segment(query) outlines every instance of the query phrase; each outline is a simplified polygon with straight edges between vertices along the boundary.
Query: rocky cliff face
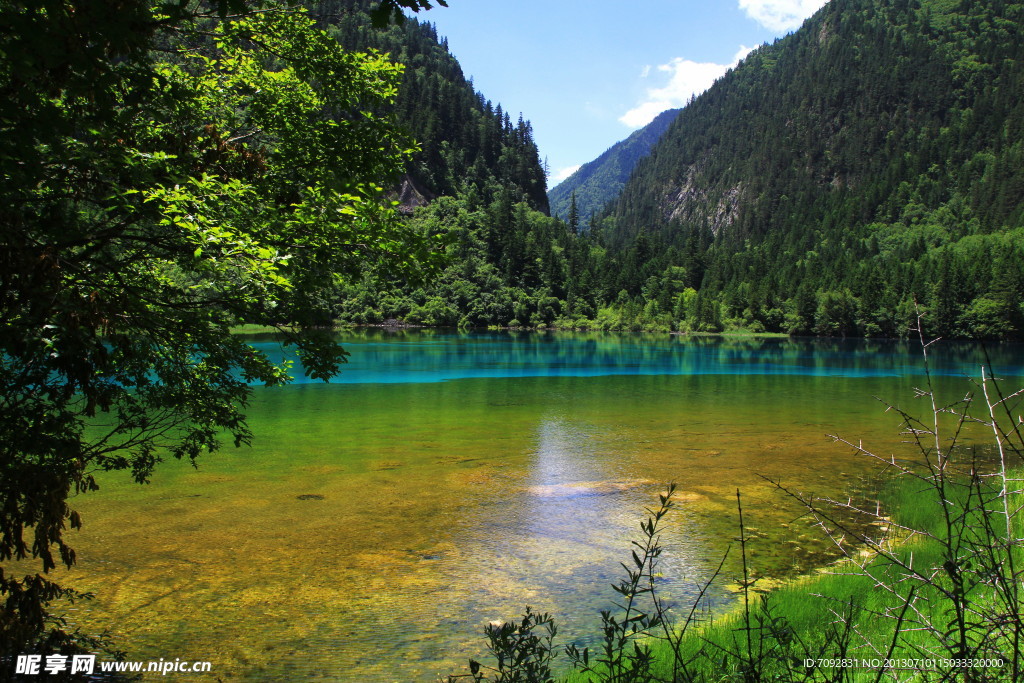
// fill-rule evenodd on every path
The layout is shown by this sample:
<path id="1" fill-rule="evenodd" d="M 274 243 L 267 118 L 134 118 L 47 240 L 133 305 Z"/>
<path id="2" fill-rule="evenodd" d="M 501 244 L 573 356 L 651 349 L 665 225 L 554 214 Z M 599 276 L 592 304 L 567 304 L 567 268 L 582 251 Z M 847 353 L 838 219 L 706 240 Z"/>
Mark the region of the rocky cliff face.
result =
<path id="1" fill-rule="evenodd" d="M 739 208 L 743 200 L 743 189 L 744 183 L 740 181 L 720 192 L 713 192 L 708 184 L 704 183 L 700 173 L 701 164 L 695 164 L 687 168 L 683 180 L 667 189 L 662 209 L 663 220 L 667 223 L 674 222 L 691 222 L 699 221 L 705 223 L 715 235 L 732 224 L 739 214 Z"/>
<path id="2" fill-rule="evenodd" d="M 410 174 L 405 174 L 400 185 L 392 196 L 392 201 L 399 201 L 398 211 L 405 215 L 411 215 L 415 209 L 428 204 L 436 196 L 431 193 L 417 184 Z"/>

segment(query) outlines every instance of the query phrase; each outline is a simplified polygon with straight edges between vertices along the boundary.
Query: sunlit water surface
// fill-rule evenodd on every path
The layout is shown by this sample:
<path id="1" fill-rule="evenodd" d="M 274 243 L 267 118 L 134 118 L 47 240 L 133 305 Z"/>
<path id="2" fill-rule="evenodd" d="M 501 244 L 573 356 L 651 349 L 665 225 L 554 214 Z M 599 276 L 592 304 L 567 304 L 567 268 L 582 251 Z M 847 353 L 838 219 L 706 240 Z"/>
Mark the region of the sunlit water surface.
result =
<path id="1" fill-rule="evenodd" d="M 592 642 L 602 609 L 611 607 L 632 537 L 666 481 L 678 482 L 678 505 L 664 538 L 663 591 L 683 607 L 737 534 L 735 495 L 741 489 L 754 570 L 765 577 L 790 577 L 830 561 L 828 546 L 766 477 L 807 493 L 860 496 L 871 490 L 874 467 L 826 435 L 863 439 L 884 454 L 900 450 L 899 422 L 874 395 L 920 413 L 912 388 L 924 384 L 919 348 L 898 343 L 768 340 L 758 341 L 554 334 L 453 334 L 373 331 L 342 338 L 352 357 L 341 377 L 327 385 L 299 378 L 289 387 L 256 390 L 249 414 L 257 438 L 252 448 L 224 450 L 202 460 L 198 471 L 177 461 L 161 465 L 149 486 L 137 486 L 122 475 L 105 477 L 100 492 L 75 499 L 86 529 L 70 536 L 79 558 L 67 581 L 98 596 L 70 612 L 72 621 L 93 632 L 105 626 L 134 659 L 209 660 L 222 680 L 434 681 L 486 652 L 481 630 L 490 620 L 515 618 L 528 605 L 557 616 L 561 641 Z M 941 389 L 959 397 L 984 361 L 977 346 L 933 345 L 932 370 Z M 1023 375 L 1021 347 L 991 349 L 995 366 L 1011 381 Z M 709 608 L 720 608 L 732 599 L 725 586 L 740 570 L 727 562 L 722 583 L 710 592 Z M 252 339 L 271 354 L 280 352 L 271 340 Z"/>

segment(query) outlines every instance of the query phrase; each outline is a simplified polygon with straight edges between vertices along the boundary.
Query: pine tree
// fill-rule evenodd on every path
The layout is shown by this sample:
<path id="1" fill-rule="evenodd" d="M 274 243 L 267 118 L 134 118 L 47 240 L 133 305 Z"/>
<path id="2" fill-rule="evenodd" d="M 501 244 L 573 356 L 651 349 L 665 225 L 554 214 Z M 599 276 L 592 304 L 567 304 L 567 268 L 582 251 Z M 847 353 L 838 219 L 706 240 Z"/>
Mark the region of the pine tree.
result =
<path id="1" fill-rule="evenodd" d="M 570 232 L 574 235 L 579 235 L 579 214 L 577 206 L 575 190 L 572 192 L 570 203 L 567 222 Z"/>

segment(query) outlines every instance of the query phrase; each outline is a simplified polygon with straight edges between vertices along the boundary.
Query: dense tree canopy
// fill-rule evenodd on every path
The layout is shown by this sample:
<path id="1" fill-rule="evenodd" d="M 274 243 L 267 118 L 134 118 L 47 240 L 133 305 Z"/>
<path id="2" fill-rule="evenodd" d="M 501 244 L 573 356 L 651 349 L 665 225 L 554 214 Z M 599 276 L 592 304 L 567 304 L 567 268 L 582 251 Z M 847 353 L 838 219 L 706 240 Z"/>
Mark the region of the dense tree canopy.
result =
<path id="1" fill-rule="evenodd" d="M 287 382 L 287 367 L 279 367 L 228 333 L 239 322 L 278 326 L 313 377 L 334 375 L 345 354 L 320 327 L 331 322 L 329 295 L 340 279 L 377 267 L 411 275 L 418 258 L 428 258 L 428 241 L 413 237 L 382 198 L 383 186 L 396 181 L 413 147 L 381 113 L 395 97 L 403 68 L 379 54 L 346 51 L 295 6 L 274 2 L 164 3 L 147 0 L 55 0 L 43 3 L 4 0 L 0 6 L 0 305 L 0 561 L 38 558 L 42 572 L 75 561 L 64 530 L 80 525 L 68 496 L 96 488 L 96 472 L 125 469 L 142 482 L 165 456 L 193 459 L 217 448 L 225 436 L 238 445 L 250 439 L 243 412 L 250 382 Z M 56 647 L 70 638 L 47 613 L 45 602 L 68 592 L 39 575 L 20 578 L 0 569 L 0 655 Z"/>

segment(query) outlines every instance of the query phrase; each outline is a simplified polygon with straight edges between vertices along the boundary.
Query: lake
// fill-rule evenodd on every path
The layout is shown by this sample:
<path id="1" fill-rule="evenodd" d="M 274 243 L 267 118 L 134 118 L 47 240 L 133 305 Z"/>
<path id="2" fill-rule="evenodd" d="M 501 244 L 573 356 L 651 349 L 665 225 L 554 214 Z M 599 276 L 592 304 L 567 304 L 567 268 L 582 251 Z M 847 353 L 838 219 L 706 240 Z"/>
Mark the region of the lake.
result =
<path id="1" fill-rule="evenodd" d="M 762 476 L 815 495 L 870 497 L 877 468 L 827 437 L 833 433 L 876 446 L 880 453 L 904 452 L 897 419 L 874 396 L 921 413 L 927 406 L 912 391 L 924 382 L 919 346 L 896 342 L 761 340 L 554 333 L 455 333 L 373 330 L 341 336 L 351 361 L 332 384 L 314 383 L 301 376 L 290 387 L 256 388 L 248 415 L 257 439 L 251 448 L 226 448 L 200 461 L 198 470 L 179 462 L 163 463 L 148 486 L 134 485 L 127 475 L 103 476 L 101 492 L 75 498 L 85 529 L 67 536 L 78 552 L 78 566 L 63 575 L 78 589 L 96 591 L 96 600 L 76 605 L 69 618 L 93 632 L 104 625 L 133 659 L 209 660 L 222 680 L 432 681 L 485 654 L 484 626 L 491 620 L 516 618 L 527 605 L 557 617 L 560 641 L 586 642 L 595 635 L 601 609 L 610 608 L 638 525 L 668 480 L 678 483 L 678 503 L 664 535 L 663 589 L 683 607 L 737 535 L 735 492 L 742 491 L 752 567 L 763 577 L 787 578 L 831 561 L 829 548 L 798 509 Z M 930 348 L 935 383 L 952 398 L 962 396 L 984 361 L 978 346 L 939 343 Z M 1022 346 L 990 348 L 994 366 L 1014 389 L 1024 375 Z M 722 584 L 710 591 L 707 610 L 720 610 L 734 600 L 725 586 L 739 574 L 736 563 L 726 563 Z M 252 337 L 252 343 L 275 355 L 281 351 L 269 338 Z"/>

